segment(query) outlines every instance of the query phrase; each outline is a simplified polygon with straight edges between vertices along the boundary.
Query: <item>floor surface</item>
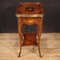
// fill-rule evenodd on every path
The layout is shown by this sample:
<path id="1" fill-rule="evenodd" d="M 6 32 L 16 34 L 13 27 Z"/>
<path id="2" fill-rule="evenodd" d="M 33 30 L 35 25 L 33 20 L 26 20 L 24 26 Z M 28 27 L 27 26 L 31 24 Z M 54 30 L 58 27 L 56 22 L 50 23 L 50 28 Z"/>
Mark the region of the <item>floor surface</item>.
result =
<path id="1" fill-rule="evenodd" d="M 41 40 L 41 51 L 42 57 L 39 57 L 38 49 L 37 46 L 24 46 L 22 49 L 21 56 L 22 57 L 18 58 L 19 48 L 19 40 L 18 33 L 1 33 L 0 36 L 0 60 L 60 60 L 60 33 L 42 33 Z"/>

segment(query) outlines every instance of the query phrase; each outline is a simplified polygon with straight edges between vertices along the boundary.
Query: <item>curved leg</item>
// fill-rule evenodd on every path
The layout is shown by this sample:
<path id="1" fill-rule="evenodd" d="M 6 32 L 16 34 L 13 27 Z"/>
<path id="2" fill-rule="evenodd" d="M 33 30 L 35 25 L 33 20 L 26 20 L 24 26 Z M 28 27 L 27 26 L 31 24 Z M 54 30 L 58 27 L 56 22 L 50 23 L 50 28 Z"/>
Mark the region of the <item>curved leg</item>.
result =
<path id="1" fill-rule="evenodd" d="M 39 56 L 42 57 L 41 55 L 40 48 L 40 36 L 38 36 L 38 46 Z"/>
<path id="2" fill-rule="evenodd" d="M 42 57 L 40 50 L 40 46 L 39 48 L 38 46 L 39 56 Z"/>
<path id="3" fill-rule="evenodd" d="M 22 46 L 20 46 L 20 51 L 18 57 L 22 56 L 21 55 L 21 52 Z"/>
<path id="4" fill-rule="evenodd" d="M 42 20 L 40 18 L 41 22 L 40 20 L 41 24 L 40 22 L 39 27 L 38 39 L 38 46 L 39 56 L 42 57 L 40 50 L 40 39 L 42 31 Z"/>
<path id="5" fill-rule="evenodd" d="M 21 55 L 22 45 L 22 35 L 18 34 L 21 36 L 19 36 L 21 40 L 20 41 L 20 51 L 18 57 L 22 56 Z"/>

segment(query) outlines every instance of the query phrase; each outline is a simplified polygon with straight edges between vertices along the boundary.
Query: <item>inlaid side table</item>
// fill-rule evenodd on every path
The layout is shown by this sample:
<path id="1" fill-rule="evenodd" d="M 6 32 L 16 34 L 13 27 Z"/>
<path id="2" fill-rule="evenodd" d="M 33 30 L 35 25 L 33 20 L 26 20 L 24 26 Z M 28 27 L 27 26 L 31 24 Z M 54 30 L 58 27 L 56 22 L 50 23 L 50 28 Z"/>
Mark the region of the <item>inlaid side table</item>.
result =
<path id="1" fill-rule="evenodd" d="M 18 21 L 18 30 L 20 41 L 20 49 L 19 56 L 20 58 L 22 46 L 35 45 L 37 45 L 39 53 L 40 58 L 41 57 L 40 46 L 40 39 L 42 31 L 42 23 L 44 14 L 42 4 L 38 2 L 23 2 L 25 3 L 21 2 L 17 7 L 16 10 L 16 14 Z"/>

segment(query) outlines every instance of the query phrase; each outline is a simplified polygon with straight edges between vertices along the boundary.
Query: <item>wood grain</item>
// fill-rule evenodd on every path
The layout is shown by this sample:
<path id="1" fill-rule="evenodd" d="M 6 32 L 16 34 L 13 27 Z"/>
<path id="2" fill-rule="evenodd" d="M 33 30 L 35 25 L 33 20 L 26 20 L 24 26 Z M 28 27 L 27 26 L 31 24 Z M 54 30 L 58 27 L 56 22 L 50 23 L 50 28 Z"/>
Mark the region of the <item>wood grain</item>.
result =
<path id="1" fill-rule="evenodd" d="M 21 50 L 22 46 L 25 45 L 37 45 L 38 47 L 39 55 L 41 58 L 40 47 L 40 39 L 42 31 L 42 18 L 44 17 L 18 17 L 18 29 L 20 41 L 20 49 L 19 56 L 20 58 Z M 22 3 L 17 7 L 16 12 L 16 14 L 43 14 L 43 8 L 41 4 L 39 3 Z M 36 32 L 33 32 L 31 33 L 32 32 L 26 33 L 24 35 L 23 31 L 23 27 L 24 23 L 26 25 L 32 25 L 36 24 L 37 25 L 37 29 Z M 32 22 L 30 23 L 27 21 L 32 20 Z M 23 37 L 24 37 L 24 38 L 23 39 Z M 37 38 L 36 39 L 36 37 L 37 37 Z"/>

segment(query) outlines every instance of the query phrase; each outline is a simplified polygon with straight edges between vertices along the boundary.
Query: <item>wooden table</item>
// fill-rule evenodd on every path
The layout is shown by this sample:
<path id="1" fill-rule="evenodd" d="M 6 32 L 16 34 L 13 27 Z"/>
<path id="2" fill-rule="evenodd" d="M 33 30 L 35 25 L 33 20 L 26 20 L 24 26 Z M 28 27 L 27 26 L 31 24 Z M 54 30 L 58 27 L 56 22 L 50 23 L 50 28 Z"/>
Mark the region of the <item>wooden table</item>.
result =
<path id="1" fill-rule="evenodd" d="M 43 16 L 44 16 L 42 4 L 38 2 L 27 2 L 29 3 L 24 2 L 26 3 L 21 3 L 17 6 L 16 10 L 16 14 L 18 21 L 18 30 L 20 41 L 20 47 L 19 58 L 21 54 L 21 53 L 22 46 L 26 45 L 24 46 L 31 45 L 37 45 L 38 47 L 39 55 L 41 58 L 40 45 L 40 39 L 42 31 L 42 26 Z"/>

